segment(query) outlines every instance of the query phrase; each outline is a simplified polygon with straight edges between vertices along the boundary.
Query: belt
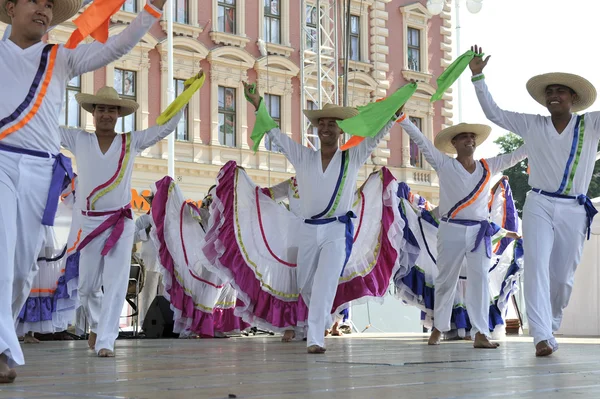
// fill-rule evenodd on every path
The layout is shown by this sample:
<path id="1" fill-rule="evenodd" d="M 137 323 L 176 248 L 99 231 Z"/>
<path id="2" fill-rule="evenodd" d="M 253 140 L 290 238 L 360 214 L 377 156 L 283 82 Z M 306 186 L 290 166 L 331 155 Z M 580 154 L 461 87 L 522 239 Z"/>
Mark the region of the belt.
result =
<path id="1" fill-rule="evenodd" d="M 71 159 L 60 153 L 55 155 L 47 152 L 20 148 L 0 143 L 0 151 L 26 155 L 45 159 L 54 158 L 54 162 L 52 172 L 51 182 L 42 219 L 42 224 L 48 226 L 53 226 L 61 192 L 69 185 L 73 177 Z"/>
<path id="2" fill-rule="evenodd" d="M 554 198 L 573 199 L 578 201 L 579 205 L 583 205 L 585 209 L 586 213 L 587 221 L 587 226 L 586 231 L 588 241 L 590 238 L 591 230 L 591 226 L 594 216 L 599 212 L 594 206 L 591 200 L 588 196 L 583 194 L 576 196 L 572 196 L 554 193 L 535 188 L 532 188 L 532 192 L 533 191 L 539 194 Z"/>
<path id="3" fill-rule="evenodd" d="M 460 219 L 451 219 L 444 217 L 442 221 L 453 224 L 456 224 L 464 226 L 475 226 L 479 225 L 480 227 L 476 238 L 474 247 L 470 252 L 475 252 L 483 241 L 485 244 L 487 257 L 491 259 L 492 255 L 491 237 L 499 231 L 500 227 L 494 223 L 487 220 L 478 221 L 474 220 Z"/>
<path id="4" fill-rule="evenodd" d="M 344 264 L 341 273 L 342 276 L 348 261 L 351 254 L 354 240 L 354 227 L 352 219 L 357 217 L 351 210 L 342 216 L 320 219 L 305 219 L 304 222 L 310 225 L 323 225 L 332 223 L 337 221 L 345 224 L 345 234 L 346 252 Z"/>
<path id="5" fill-rule="evenodd" d="M 102 256 L 106 256 L 118 241 L 124 230 L 125 219 L 133 219 L 130 203 L 119 210 L 111 211 L 81 211 L 82 215 L 90 217 L 98 217 L 109 216 L 104 222 L 89 234 L 85 238 L 78 247 L 78 251 L 80 251 L 90 243 L 94 239 L 104 232 L 111 228 L 114 228 L 106 241 L 101 254 Z"/>

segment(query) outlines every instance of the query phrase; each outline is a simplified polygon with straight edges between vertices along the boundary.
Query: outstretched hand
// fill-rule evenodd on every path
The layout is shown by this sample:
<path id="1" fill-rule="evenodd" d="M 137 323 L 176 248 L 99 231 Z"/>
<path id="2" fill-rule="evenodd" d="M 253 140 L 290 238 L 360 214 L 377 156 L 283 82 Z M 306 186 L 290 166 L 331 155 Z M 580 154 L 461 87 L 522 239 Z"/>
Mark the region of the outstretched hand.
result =
<path id="1" fill-rule="evenodd" d="M 471 70 L 473 75 L 477 75 L 482 73 L 489 60 L 491 56 L 487 56 L 484 60 L 483 55 L 483 51 L 481 47 L 475 45 L 471 47 L 471 50 L 475 52 L 476 56 L 470 61 L 469 66 Z"/>
<path id="2" fill-rule="evenodd" d="M 164 6 L 167 1 L 168 0 L 152 0 L 151 4 L 157 8 L 161 10 L 163 10 Z"/>
<path id="3" fill-rule="evenodd" d="M 245 96 L 246 96 L 257 110 L 259 106 L 261 98 L 260 93 L 259 95 L 258 90 L 254 89 L 255 86 L 246 82 L 242 82 L 244 86 L 244 92 Z"/>
<path id="4" fill-rule="evenodd" d="M 516 240 L 518 240 L 522 238 L 518 233 L 510 231 L 511 232 L 507 232 L 506 237 L 508 238 L 512 238 Z"/>

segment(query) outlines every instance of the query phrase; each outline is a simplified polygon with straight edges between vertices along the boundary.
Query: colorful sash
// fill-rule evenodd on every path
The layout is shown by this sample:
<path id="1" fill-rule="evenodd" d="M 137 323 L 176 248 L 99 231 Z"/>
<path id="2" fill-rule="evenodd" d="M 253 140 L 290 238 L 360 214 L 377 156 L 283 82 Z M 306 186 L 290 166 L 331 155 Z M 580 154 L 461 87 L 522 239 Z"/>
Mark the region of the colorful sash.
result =
<path id="1" fill-rule="evenodd" d="M 71 159 L 62 154 L 52 155 L 46 152 L 24 149 L 0 143 L 0 151 L 8 152 L 32 156 L 40 158 L 54 158 L 54 163 L 52 169 L 51 183 L 48 191 L 46 203 L 42 219 L 42 224 L 48 226 L 53 226 L 60 196 L 63 190 L 68 187 L 73 177 Z"/>
<path id="2" fill-rule="evenodd" d="M 318 214 L 313 216 L 309 219 L 305 219 L 305 223 L 311 225 L 324 225 L 338 221 L 345 224 L 346 228 L 345 234 L 346 242 L 346 254 L 343 268 L 341 274 L 342 276 L 351 253 L 354 240 L 354 226 L 351 220 L 357 216 L 351 211 L 347 212 L 345 215 L 337 217 L 332 217 L 336 210 L 344 188 L 349 162 L 349 156 L 347 155 L 347 151 L 342 151 L 342 157 L 340 171 L 336 185 L 331 198 L 325 210 Z M 324 219 L 321 218 L 326 215 Z"/>
<path id="3" fill-rule="evenodd" d="M 455 205 L 452 207 L 448 213 L 448 218 L 455 218 L 458 213 L 470 205 L 480 196 L 490 179 L 490 172 L 487 163 L 483 158 L 479 161 L 483 168 L 483 173 L 481 178 L 471 193 L 461 200 Z"/>
<path id="4" fill-rule="evenodd" d="M 461 225 L 464 226 L 475 226 L 479 225 L 480 227 L 476 238 L 474 247 L 470 252 L 475 252 L 483 241 L 485 244 L 486 252 L 486 256 L 491 260 L 492 253 L 491 237 L 497 233 L 500 229 L 500 227 L 494 223 L 487 220 L 479 221 L 463 219 L 456 219 L 442 218 L 443 221 L 448 223 Z"/>
<path id="5" fill-rule="evenodd" d="M 110 216 L 99 226 L 89 234 L 86 237 L 80 244 L 77 251 L 80 251 L 84 248 L 94 239 L 104 232 L 113 227 L 113 230 L 106 241 L 101 254 L 102 256 L 106 256 L 110 251 L 114 247 L 124 231 L 125 219 L 133 219 L 131 208 L 131 203 L 118 210 L 114 211 L 103 211 L 99 212 L 95 211 L 81 211 L 83 216 L 96 217 Z"/>
<path id="6" fill-rule="evenodd" d="M 5 128 L 8 124 L 15 122 L 33 103 L 33 107 L 22 118 L 19 122 L 0 133 L 0 140 L 20 129 L 26 125 L 36 114 L 40 107 L 45 97 L 49 85 L 52 78 L 58 47 L 54 45 L 47 45 L 43 49 L 39 66 L 31 86 L 25 99 L 12 114 L 0 120 L 0 131 Z M 39 93 L 35 96 L 39 88 Z M 45 77 L 42 83 L 44 75 Z"/>
<path id="7" fill-rule="evenodd" d="M 590 239 L 591 231 L 591 225 L 594 217 L 598 212 L 591 200 L 587 195 L 582 194 L 578 196 L 572 196 L 553 193 L 548 192 L 537 188 L 532 188 L 532 191 L 546 196 L 555 198 L 574 199 L 578 201 L 579 205 L 583 205 L 585 207 L 587 222 L 586 231 L 588 240 Z"/>
<path id="8" fill-rule="evenodd" d="M 579 163 L 583 145 L 585 130 L 584 115 L 579 115 L 577 118 L 570 154 L 566 166 L 561 184 L 558 190 L 553 194 L 569 195 L 571 190 L 576 171 Z"/>
<path id="9" fill-rule="evenodd" d="M 124 176 L 130 158 L 131 148 L 131 134 L 121 134 L 121 152 L 120 157 L 115 174 L 106 182 L 95 188 L 86 199 L 88 210 L 95 210 L 95 204 L 99 199 L 113 190 L 120 184 Z"/>

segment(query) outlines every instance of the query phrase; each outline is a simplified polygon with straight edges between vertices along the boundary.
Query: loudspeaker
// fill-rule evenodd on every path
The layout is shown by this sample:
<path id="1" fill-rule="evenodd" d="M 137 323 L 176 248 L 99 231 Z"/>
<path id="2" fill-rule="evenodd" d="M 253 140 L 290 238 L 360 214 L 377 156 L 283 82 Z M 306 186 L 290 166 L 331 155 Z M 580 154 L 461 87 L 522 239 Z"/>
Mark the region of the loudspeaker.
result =
<path id="1" fill-rule="evenodd" d="M 170 308 L 170 304 L 164 296 L 157 296 L 151 304 L 146 314 L 142 328 L 147 338 L 177 338 L 178 334 L 173 333 L 174 323 L 173 319 L 174 315 L 173 311 Z"/>

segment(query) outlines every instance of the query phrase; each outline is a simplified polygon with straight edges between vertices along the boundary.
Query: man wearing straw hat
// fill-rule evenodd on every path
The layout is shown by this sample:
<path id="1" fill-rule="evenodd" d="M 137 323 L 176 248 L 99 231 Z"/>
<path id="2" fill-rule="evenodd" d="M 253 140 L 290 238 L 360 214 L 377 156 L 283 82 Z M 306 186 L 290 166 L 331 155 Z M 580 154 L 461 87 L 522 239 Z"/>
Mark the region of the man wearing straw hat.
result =
<path id="1" fill-rule="evenodd" d="M 530 170 L 529 181 L 532 190 L 528 193 L 523 212 L 524 260 L 526 267 L 524 273 L 524 288 L 530 332 L 533 337 L 537 356 L 548 356 L 559 348 L 553 335 L 560 327 L 564 308 L 568 305 L 572 289 L 575 271 L 580 260 L 586 235 L 589 239 L 592 218 L 597 212 L 586 194 L 592 177 L 600 135 L 600 115 L 596 112 L 581 114 L 573 114 L 591 106 L 596 98 L 596 90 L 590 82 L 577 75 L 565 73 L 549 73 L 532 77 L 526 85 L 529 94 L 550 112 L 550 116 L 532 115 L 505 111 L 497 106 L 489 92 L 482 73 L 490 57 L 475 57 L 471 62 L 472 78 L 478 99 L 487 118 L 498 125 L 515 133 L 523 138 L 528 145 Z M 481 49 L 475 46 L 474 51 L 481 54 Z"/>
<path id="2" fill-rule="evenodd" d="M 305 218 L 305 223 L 298 233 L 298 284 L 302 297 L 309 309 L 307 339 L 307 352 L 314 354 L 325 353 L 324 332 L 332 323 L 331 312 L 339 277 L 350 255 L 353 237 L 353 224 L 352 220 L 355 216 L 351 211 L 359 169 L 364 165 L 379 142 L 389 131 L 394 124 L 393 120 L 388 123 L 373 137 L 367 138 L 357 146 L 347 151 L 342 151 L 338 148 L 340 136 L 343 133 L 336 121 L 352 118 L 359 113 L 353 108 L 327 104 L 320 110 L 305 110 L 304 114 L 317 129 L 321 147 L 320 151 L 315 151 L 294 141 L 277 128 L 270 129 L 267 133 L 270 139 L 282 152 L 294 166 L 301 198 L 299 206 L 300 216 Z M 262 98 L 244 82 L 246 96 L 258 111 L 257 124 L 261 116 Z"/>
<path id="3" fill-rule="evenodd" d="M 485 125 L 463 123 L 449 127 L 439 132 L 435 138 L 435 144 L 428 140 L 416 126 L 406 119 L 400 124 L 421 150 L 427 161 L 438 173 L 440 184 L 440 202 L 438 208 L 441 216 L 438 234 L 438 250 L 437 265 L 439 273 L 435 280 L 434 313 L 433 321 L 434 329 L 429 339 L 429 345 L 439 345 L 442 332 L 451 331 L 451 317 L 456 288 L 463 263 L 466 258 L 467 284 L 465 301 L 472 327 L 471 334 L 474 339 L 474 348 L 497 348 L 498 344 L 489 341 L 489 310 L 490 300 L 488 278 L 488 272 L 491 267 L 491 237 L 499 232 L 500 228 L 489 221 L 488 205 L 491 194 L 491 177 L 527 157 L 525 146 L 512 153 L 478 161 L 474 159 L 475 149 L 488 138 L 492 128 Z M 506 236 L 513 238 L 519 238 L 515 232 L 505 232 Z M 445 154 L 457 154 L 456 159 Z"/>
<path id="4" fill-rule="evenodd" d="M 114 357 L 114 341 L 118 336 L 120 315 L 125 299 L 128 282 L 130 260 L 135 228 L 131 208 L 131 178 L 136 155 L 164 138 L 174 131 L 182 116 L 181 110 L 165 124 L 155 126 L 145 130 L 121 134 L 114 132 L 118 119 L 134 113 L 139 106 L 135 101 L 120 98 L 116 90 L 109 86 L 101 88 L 95 95 L 81 93 L 76 95 L 76 99 L 83 109 L 93 115 L 96 131 L 92 133 L 77 129 L 60 128 L 62 145 L 74 154 L 78 169 L 82 240 L 79 245 L 80 261 L 78 294 L 90 325 L 89 346 L 101 357 Z"/>
<path id="5" fill-rule="evenodd" d="M 71 175 L 69 160 L 60 154 L 59 115 L 67 82 L 76 76 L 101 68 L 128 53 L 159 18 L 166 0 L 153 0 L 123 32 L 107 40 L 105 44 L 97 42 L 81 45 L 71 51 L 61 45 L 47 44 L 41 41 L 48 29 L 69 19 L 81 8 L 82 0 L 0 0 L 0 21 L 11 25 L 12 29 L 9 39 L 0 41 L 0 86 L 5 94 L 0 105 L 0 197 L 4 200 L 0 212 L 0 252 L 6 255 L 0 266 L 0 383 L 11 383 L 17 376 L 12 366 L 25 364 L 16 335 L 13 322 L 28 296 L 36 271 L 36 257 L 43 244 L 43 225 L 53 225 L 62 185 L 68 182 Z"/>

